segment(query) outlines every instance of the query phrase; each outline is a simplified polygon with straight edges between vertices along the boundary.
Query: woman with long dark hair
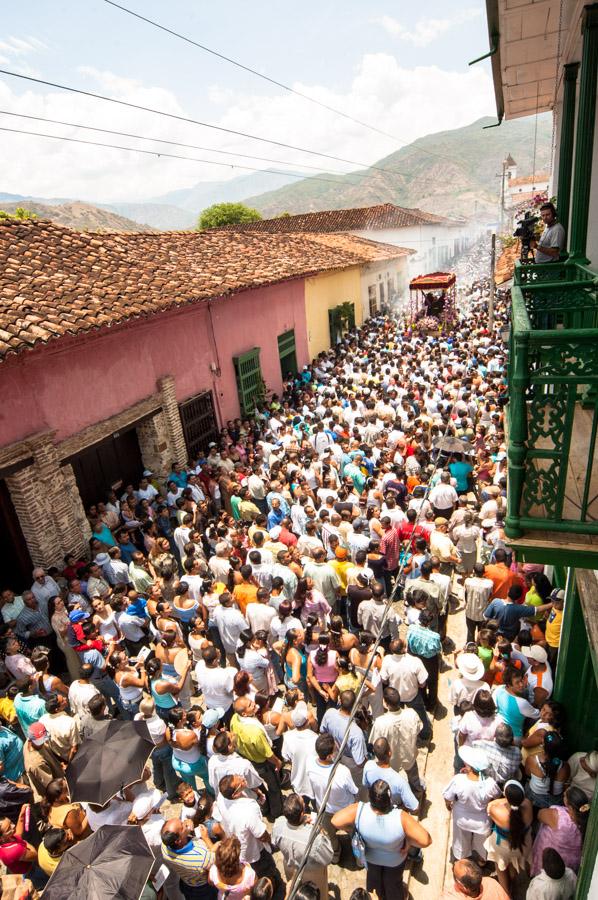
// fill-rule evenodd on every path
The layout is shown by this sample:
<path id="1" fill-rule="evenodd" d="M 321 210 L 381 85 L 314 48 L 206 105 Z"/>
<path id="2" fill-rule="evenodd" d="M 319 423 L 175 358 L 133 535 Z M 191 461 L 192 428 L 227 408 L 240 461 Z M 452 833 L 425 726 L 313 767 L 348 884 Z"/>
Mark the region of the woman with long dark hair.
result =
<path id="1" fill-rule="evenodd" d="M 299 628 L 292 628 L 287 631 L 281 651 L 281 659 L 284 669 L 284 682 L 287 688 L 298 688 L 307 695 L 307 656 L 304 644 L 304 631 Z"/>
<path id="2" fill-rule="evenodd" d="M 236 656 L 240 668 L 250 674 L 257 691 L 269 692 L 269 685 L 267 671 L 270 665 L 268 655 L 260 652 L 264 647 L 263 632 L 259 632 L 260 638 L 247 629 L 240 633 L 236 651 Z"/>
<path id="3" fill-rule="evenodd" d="M 325 712 L 334 702 L 332 695 L 332 688 L 339 674 L 338 663 L 338 651 L 330 647 L 330 635 L 323 631 L 319 636 L 317 649 L 313 650 L 309 653 L 307 664 L 307 679 L 312 690 L 315 695 L 318 724 L 320 724 Z"/>
<path id="4" fill-rule="evenodd" d="M 213 793 L 209 784 L 207 762 L 207 730 L 201 723 L 201 719 L 198 713 L 193 713 L 193 720 L 189 719 L 190 714 L 181 708 L 177 707 L 170 711 L 169 718 L 170 726 L 165 737 L 173 750 L 172 764 L 174 769 L 183 781 L 189 784 L 195 789 L 197 777 L 201 778 L 207 791 Z"/>
<path id="5" fill-rule="evenodd" d="M 488 854 L 488 860 L 495 863 L 498 882 L 510 897 L 510 882 L 516 873 L 528 871 L 531 859 L 531 850 L 532 846 L 531 827 L 533 819 L 533 808 L 530 800 L 526 798 L 523 786 L 517 780 L 508 780 L 504 787 L 504 796 L 489 802 L 487 809 L 492 825 L 492 831 L 485 843 Z"/>
<path id="6" fill-rule="evenodd" d="M 536 808 L 543 809 L 556 805 L 562 805 L 564 788 L 570 777 L 570 768 L 565 759 L 566 752 L 563 740 L 555 731 L 548 731 L 544 736 L 542 751 L 538 754 L 528 757 L 525 763 L 525 772 L 529 779 L 526 788 L 526 794 Z"/>
<path id="7" fill-rule="evenodd" d="M 542 868 L 542 855 L 545 847 L 551 847 L 558 852 L 567 866 L 577 873 L 580 865 L 583 841 L 590 810 L 590 800 L 584 792 L 578 788 L 571 786 L 564 793 L 564 806 L 553 806 L 539 811 L 538 816 L 540 827 L 533 843 L 531 876 L 538 875 Z"/>

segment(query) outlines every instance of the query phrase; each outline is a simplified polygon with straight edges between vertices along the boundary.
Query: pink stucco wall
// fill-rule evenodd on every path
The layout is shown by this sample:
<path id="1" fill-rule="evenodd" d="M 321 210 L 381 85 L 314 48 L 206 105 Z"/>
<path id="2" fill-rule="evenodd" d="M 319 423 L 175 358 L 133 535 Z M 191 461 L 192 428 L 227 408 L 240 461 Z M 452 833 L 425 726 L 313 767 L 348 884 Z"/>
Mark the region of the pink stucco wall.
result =
<path id="1" fill-rule="evenodd" d="M 219 413 L 224 420 L 238 415 L 239 407 L 232 357 L 257 346 L 261 348 L 260 359 L 263 376 L 269 389 L 280 390 L 281 380 L 277 336 L 290 329 L 295 329 L 298 365 L 307 363 L 307 341 L 303 279 L 265 288 L 211 301 L 211 321 L 207 303 L 195 304 L 111 330 L 57 341 L 17 357 L 9 357 L 0 367 L 0 447 L 37 432 L 53 428 L 59 441 L 122 410 L 155 392 L 157 378 L 169 374 L 175 377 L 177 399 L 181 401 L 203 390 L 213 389 Z M 210 363 L 219 364 L 222 376 L 216 377 L 210 371 Z"/>

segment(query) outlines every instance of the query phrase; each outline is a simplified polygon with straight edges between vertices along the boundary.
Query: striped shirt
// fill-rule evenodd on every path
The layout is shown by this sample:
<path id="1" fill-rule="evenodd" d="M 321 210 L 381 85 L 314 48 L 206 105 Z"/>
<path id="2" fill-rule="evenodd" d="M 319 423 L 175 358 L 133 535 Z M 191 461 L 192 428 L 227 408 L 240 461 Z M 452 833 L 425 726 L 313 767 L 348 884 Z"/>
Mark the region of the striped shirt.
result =
<path id="1" fill-rule="evenodd" d="M 207 884 L 209 870 L 215 859 L 214 853 L 207 848 L 203 841 L 196 839 L 188 842 L 184 847 L 176 849 L 166 847 L 163 843 L 161 848 L 163 857 L 173 872 L 186 884 L 192 886 L 198 886 Z"/>
<path id="2" fill-rule="evenodd" d="M 439 634 L 429 628 L 416 623 L 409 626 L 407 633 L 407 640 L 409 652 L 417 656 L 427 658 L 432 658 L 442 652 L 441 640 Z"/>

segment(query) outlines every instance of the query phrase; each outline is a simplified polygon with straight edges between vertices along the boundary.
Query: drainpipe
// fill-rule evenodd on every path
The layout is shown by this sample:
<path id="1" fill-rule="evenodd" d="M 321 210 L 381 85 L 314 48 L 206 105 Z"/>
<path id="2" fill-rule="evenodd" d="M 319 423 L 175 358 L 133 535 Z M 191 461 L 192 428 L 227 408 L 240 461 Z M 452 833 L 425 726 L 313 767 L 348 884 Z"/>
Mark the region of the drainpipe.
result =
<path id="1" fill-rule="evenodd" d="M 579 67 L 579 63 L 575 62 L 564 65 L 564 85 L 561 118 L 561 126 L 557 191 L 557 202 L 559 219 L 569 236 L 569 217 L 570 211 L 575 123 L 575 112 L 576 86 Z"/>
<path id="2" fill-rule="evenodd" d="M 586 256 L 588 222 L 596 107 L 596 85 L 598 74 L 598 2 L 584 8 L 581 22 L 583 38 L 578 115 L 577 120 L 571 217 L 570 258 L 584 265 L 589 262 Z"/>

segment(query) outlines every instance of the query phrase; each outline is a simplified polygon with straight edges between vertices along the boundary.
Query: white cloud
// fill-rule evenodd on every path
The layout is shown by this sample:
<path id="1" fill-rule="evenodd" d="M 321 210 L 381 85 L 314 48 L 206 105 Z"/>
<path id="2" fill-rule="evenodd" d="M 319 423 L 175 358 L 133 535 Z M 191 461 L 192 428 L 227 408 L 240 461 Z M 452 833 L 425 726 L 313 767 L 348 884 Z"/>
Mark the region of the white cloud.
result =
<path id="1" fill-rule="evenodd" d="M 482 10 L 478 8 L 469 8 L 456 12 L 451 16 L 443 18 L 430 18 L 418 20 L 411 30 L 394 17 L 386 15 L 373 20 L 379 24 L 392 36 L 410 43 L 418 47 L 426 46 L 451 29 L 481 16 Z"/>
<path id="2" fill-rule="evenodd" d="M 25 39 L 14 36 L 10 36 L 4 39 L 0 39 L 0 64 L 14 66 L 20 73 L 32 75 L 37 74 L 28 64 L 24 59 L 31 54 L 48 48 L 41 40 L 34 37 L 29 36 Z"/>
<path id="3" fill-rule="evenodd" d="M 183 108 L 173 92 L 89 67 L 70 80 L 81 87 L 141 105 L 199 119 L 226 127 L 369 164 L 397 150 L 400 145 L 428 133 L 462 126 L 493 112 L 493 90 L 489 75 L 480 67 L 463 72 L 450 72 L 434 66 L 402 67 L 394 56 L 382 53 L 364 55 L 347 90 L 343 93 L 321 85 L 294 83 L 298 90 L 398 137 L 395 142 L 290 94 L 264 95 L 209 87 L 204 108 Z M 201 181 L 214 181 L 245 174 L 245 170 L 163 158 L 2 132 L 0 143 L 0 190 L 49 197 L 70 197 L 94 201 L 141 200 Z M 296 171 L 305 163 L 333 171 L 349 171 L 353 166 L 226 134 L 90 98 L 49 89 L 44 92 L 27 91 L 5 80 L 0 82 L 1 109 L 204 146 L 284 160 Z M 0 115 L 0 126 L 76 137 L 217 160 L 219 156 L 210 152 L 159 145 Z M 239 164 L 260 167 L 261 163 L 239 158 Z"/>

